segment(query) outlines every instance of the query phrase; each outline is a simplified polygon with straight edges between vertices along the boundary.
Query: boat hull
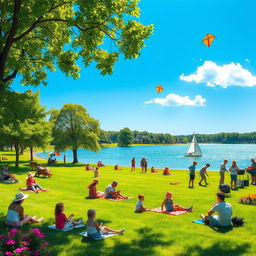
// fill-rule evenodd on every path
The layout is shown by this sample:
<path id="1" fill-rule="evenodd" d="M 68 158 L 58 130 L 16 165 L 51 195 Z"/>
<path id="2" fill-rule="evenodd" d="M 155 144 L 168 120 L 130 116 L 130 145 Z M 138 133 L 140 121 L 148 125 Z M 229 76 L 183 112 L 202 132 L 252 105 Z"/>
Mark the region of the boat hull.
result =
<path id="1" fill-rule="evenodd" d="M 202 154 L 185 154 L 187 155 L 183 155 L 186 157 L 202 157 Z"/>

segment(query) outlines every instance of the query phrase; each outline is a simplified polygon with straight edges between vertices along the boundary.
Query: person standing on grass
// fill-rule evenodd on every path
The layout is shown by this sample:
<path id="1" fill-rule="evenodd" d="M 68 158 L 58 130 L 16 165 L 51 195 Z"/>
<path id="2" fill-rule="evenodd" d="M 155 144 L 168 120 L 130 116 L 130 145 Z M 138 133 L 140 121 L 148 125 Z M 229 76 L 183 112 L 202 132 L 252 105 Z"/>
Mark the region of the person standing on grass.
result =
<path id="1" fill-rule="evenodd" d="M 195 171 L 196 169 L 197 162 L 194 161 L 192 165 L 192 166 L 189 167 L 190 176 L 189 183 L 189 188 L 194 188 Z"/>
<path id="2" fill-rule="evenodd" d="M 239 168 L 237 166 L 236 161 L 232 161 L 232 164 L 229 170 L 230 171 L 231 183 L 231 189 L 237 189 L 237 181 Z"/>
<path id="3" fill-rule="evenodd" d="M 208 173 L 206 172 L 207 168 L 211 167 L 209 166 L 211 165 L 207 163 L 200 171 L 201 181 L 200 179 L 199 185 L 201 186 L 202 185 L 202 181 L 203 181 L 205 182 L 205 186 L 209 185 L 208 184 L 206 178 L 207 175 L 208 177 Z"/>
<path id="4" fill-rule="evenodd" d="M 145 160 L 146 162 L 145 158 L 142 158 L 140 164 L 142 171 L 143 174 L 145 171 Z"/>
<path id="5" fill-rule="evenodd" d="M 135 157 L 133 157 L 131 163 L 131 171 L 135 171 L 135 167 L 136 163 Z"/>
<path id="6" fill-rule="evenodd" d="M 226 227 L 231 225 L 232 209 L 232 205 L 229 203 L 225 202 L 225 195 L 223 192 L 219 192 L 215 195 L 217 195 L 217 203 L 215 203 L 207 215 L 201 214 L 200 216 L 202 220 L 211 225 L 215 226 L 219 226 Z M 213 215 L 216 212 L 219 214 L 214 216 Z"/>
<path id="7" fill-rule="evenodd" d="M 225 172 L 228 172 L 227 168 L 226 170 L 226 165 L 228 162 L 228 160 L 224 160 L 220 167 L 220 183 L 219 183 L 220 185 L 224 184 L 225 176 Z"/>

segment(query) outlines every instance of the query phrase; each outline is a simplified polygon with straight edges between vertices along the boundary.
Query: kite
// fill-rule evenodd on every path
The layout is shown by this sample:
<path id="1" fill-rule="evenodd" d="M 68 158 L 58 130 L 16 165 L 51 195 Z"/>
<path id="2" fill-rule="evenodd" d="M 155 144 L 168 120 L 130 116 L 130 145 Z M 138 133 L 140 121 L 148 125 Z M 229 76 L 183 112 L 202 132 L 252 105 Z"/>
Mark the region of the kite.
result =
<path id="1" fill-rule="evenodd" d="M 207 47 L 211 47 L 210 46 L 215 38 L 217 38 L 215 36 L 208 33 L 202 41 Z"/>
<path id="2" fill-rule="evenodd" d="M 157 85 L 155 88 L 158 93 L 161 93 L 164 89 L 161 85 Z"/>

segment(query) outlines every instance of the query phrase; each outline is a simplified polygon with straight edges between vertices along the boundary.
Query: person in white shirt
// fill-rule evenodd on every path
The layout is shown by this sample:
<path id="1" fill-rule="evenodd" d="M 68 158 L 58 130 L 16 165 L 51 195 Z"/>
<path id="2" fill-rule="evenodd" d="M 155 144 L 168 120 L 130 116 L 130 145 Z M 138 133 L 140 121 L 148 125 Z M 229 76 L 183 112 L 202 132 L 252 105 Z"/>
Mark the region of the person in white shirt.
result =
<path id="1" fill-rule="evenodd" d="M 144 199 L 144 195 L 143 194 L 139 194 L 141 195 L 138 195 L 138 200 L 135 207 L 135 212 L 143 212 L 151 209 L 148 209 L 150 208 L 144 207 L 143 203 Z"/>
<path id="2" fill-rule="evenodd" d="M 222 192 L 218 192 L 217 195 L 217 204 L 216 202 L 206 216 L 202 214 L 200 217 L 205 221 L 205 222 L 211 224 L 209 225 L 218 226 L 226 227 L 231 225 L 232 215 L 232 205 L 229 203 L 225 202 L 225 194 Z M 213 215 L 216 211 L 218 214 L 213 216 Z"/>
<path id="3" fill-rule="evenodd" d="M 105 198 L 110 199 L 128 199 L 128 197 L 122 195 L 119 190 L 117 191 L 115 190 L 117 189 L 115 189 L 118 184 L 118 182 L 117 181 L 113 181 L 112 184 L 108 185 L 105 190 Z"/>
<path id="4" fill-rule="evenodd" d="M 225 174 L 225 172 L 228 172 L 227 168 L 226 170 L 226 165 L 228 162 L 228 160 L 224 160 L 220 167 L 220 184 L 219 182 L 220 185 L 224 184 Z"/>

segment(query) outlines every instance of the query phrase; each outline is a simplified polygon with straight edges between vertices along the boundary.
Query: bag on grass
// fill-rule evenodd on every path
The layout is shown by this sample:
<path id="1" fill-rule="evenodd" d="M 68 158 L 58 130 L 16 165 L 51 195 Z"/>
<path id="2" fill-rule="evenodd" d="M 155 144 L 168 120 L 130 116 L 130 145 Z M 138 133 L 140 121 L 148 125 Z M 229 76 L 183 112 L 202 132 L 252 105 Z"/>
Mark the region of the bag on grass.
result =
<path id="1" fill-rule="evenodd" d="M 219 190 L 224 193 L 227 194 L 225 193 L 230 193 L 231 188 L 230 187 L 228 184 L 223 184 L 219 185 Z"/>
<path id="2" fill-rule="evenodd" d="M 244 218 L 234 217 L 232 219 L 233 226 L 236 227 L 242 226 L 244 223 Z"/>

